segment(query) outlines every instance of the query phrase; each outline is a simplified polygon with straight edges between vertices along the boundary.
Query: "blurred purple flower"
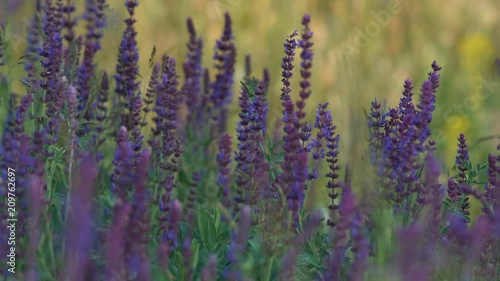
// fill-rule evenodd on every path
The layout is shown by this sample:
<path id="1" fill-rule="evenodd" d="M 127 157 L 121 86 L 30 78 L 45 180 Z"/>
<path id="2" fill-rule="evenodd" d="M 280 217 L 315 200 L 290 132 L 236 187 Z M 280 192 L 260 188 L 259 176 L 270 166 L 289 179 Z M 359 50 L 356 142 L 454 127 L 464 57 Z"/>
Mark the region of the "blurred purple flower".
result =
<path id="1" fill-rule="evenodd" d="M 201 274 L 201 281 L 210 281 L 217 280 L 217 270 L 218 264 L 216 255 L 212 254 L 208 257 L 207 265 L 206 263 L 205 267 L 202 269 Z"/>
<path id="2" fill-rule="evenodd" d="M 345 252 L 348 246 L 348 234 L 356 208 L 353 194 L 350 185 L 345 183 L 341 183 L 342 191 L 342 196 L 339 205 L 339 217 L 338 222 L 335 226 L 332 250 L 326 262 L 326 280 L 340 281 L 340 275 L 345 255 Z"/>
<path id="3" fill-rule="evenodd" d="M 224 134 L 221 138 L 219 146 L 219 153 L 217 156 L 217 162 L 219 169 L 218 181 L 216 182 L 222 187 L 222 204 L 226 209 L 230 209 L 231 205 L 230 193 L 231 185 L 231 156 L 232 152 L 231 145 L 232 147 L 231 136 L 228 134 Z"/>
<path id="4" fill-rule="evenodd" d="M 87 156 L 82 161 L 80 166 L 79 177 L 75 183 L 71 201 L 66 204 L 70 204 L 69 223 L 67 237 L 66 261 L 67 267 L 65 272 L 66 280 L 71 280 L 80 281 L 86 280 L 84 276 L 91 276 L 90 267 L 92 262 L 90 248 L 94 238 L 93 213 L 93 186 L 98 172 L 96 166 L 91 157 Z"/>
<path id="5" fill-rule="evenodd" d="M 242 207 L 239 217 L 237 228 L 233 230 L 231 236 L 231 240 L 228 253 L 228 259 L 231 265 L 227 272 L 226 271 L 224 275 L 227 280 L 232 281 L 242 280 L 242 273 L 240 269 L 241 256 L 244 254 L 247 242 L 248 242 L 249 229 L 251 224 L 252 219 L 251 215 L 251 208 L 246 205 Z"/>

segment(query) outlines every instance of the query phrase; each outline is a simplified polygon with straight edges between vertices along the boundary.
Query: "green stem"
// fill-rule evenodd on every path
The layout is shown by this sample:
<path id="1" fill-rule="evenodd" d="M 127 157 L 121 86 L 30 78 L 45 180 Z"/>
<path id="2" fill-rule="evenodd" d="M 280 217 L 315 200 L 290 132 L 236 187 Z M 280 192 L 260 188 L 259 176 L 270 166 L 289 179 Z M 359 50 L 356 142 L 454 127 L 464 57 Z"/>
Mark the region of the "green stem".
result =
<path id="1" fill-rule="evenodd" d="M 267 270 L 266 273 L 265 279 L 262 279 L 266 281 L 271 281 L 271 277 L 272 273 L 273 265 L 275 258 L 275 257 L 273 254 L 270 258 L 269 262 L 266 267 Z"/>

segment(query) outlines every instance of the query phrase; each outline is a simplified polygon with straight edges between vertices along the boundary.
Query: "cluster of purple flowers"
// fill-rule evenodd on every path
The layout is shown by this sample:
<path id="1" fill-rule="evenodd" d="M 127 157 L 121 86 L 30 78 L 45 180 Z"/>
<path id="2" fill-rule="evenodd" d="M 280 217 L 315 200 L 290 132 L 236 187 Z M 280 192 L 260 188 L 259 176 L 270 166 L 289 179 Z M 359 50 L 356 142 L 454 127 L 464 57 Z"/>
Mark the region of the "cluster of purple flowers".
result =
<path id="1" fill-rule="evenodd" d="M 459 136 L 454 176 L 441 183 L 442 167 L 436 156 L 436 142 L 432 139 L 431 128 L 440 80 L 441 67 L 433 61 L 427 80 L 422 83 L 418 102 L 414 96 L 412 80 L 405 80 L 399 106 L 386 109 L 375 99 L 368 117 L 369 142 L 374 178 L 369 194 L 358 199 L 348 166 L 341 165 L 340 137 L 328 103 L 319 103 L 313 123 L 306 119 L 306 102 L 312 94 L 311 77 L 313 70 L 313 37 L 310 14 L 302 17 L 302 31 L 295 31 L 286 38 L 281 66 L 281 95 L 282 115 L 272 133 L 269 127 L 270 74 L 265 69 L 259 79 L 252 77 L 251 56 L 247 55 L 238 100 L 239 110 L 236 133 L 227 130 L 235 80 L 236 48 L 231 16 L 225 13 L 223 31 L 215 46 L 214 60 L 215 76 L 211 78 L 209 70 L 202 65 L 203 40 L 197 35 L 194 20 L 187 18 L 188 39 L 182 81 L 176 60 L 165 53 L 158 62 L 152 61 L 147 89 L 143 94 L 140 88 L 139 59 L 135 13 L 139 1 L 125 0 L 127 16 L 114 76 L 99 70 L 94 60 L 106 25 L 104 0 L 86 0 L 83 18 L 86 22 L 84 36 L 76 34 L 75 4 L 71 1 L 36 1 L 36 10 L 31 23 L 26 52 L 27 93 L 20 99 L 12 92 L 1 138 L 0 241 L 0 262 L 6 264 L 10 234 L 5 232 L 7 219 L 15 215 L 18 221 L 16 233 L 17 273 L 1 271 L 0 276 L 21 280 L 294 280 L 373 280 L 377 265 L 403 280 L 445 280 L 444 274 L 454 280 L 496 280 L 500 275 L 500 149 L 488 156 L 486 188 L 478 188 L 464 133 Z M 306 209 L 307 196 L 320 179 L 327 179 L 323 191 L 329 196 L 326 214 Z M 300 53 L 300 88 L 296 98 L 292 90 L 296 55 Z M 482 213 L 472 221 L 470 209 L 474 197 L 482 207 Z M 386 230 L 389 226 L 396 243 L 383 249 Z M 4 60 L 2 44 L 5 39 L 2 29 L 0 40 L 0 63 Z M 6 181 L 16 181 L 14 192 L 4 186 Z M 16 199 L 16 212 L 10 211 L 12 198 Z M 13 179 L 10 169 L 17 171 Z"/>

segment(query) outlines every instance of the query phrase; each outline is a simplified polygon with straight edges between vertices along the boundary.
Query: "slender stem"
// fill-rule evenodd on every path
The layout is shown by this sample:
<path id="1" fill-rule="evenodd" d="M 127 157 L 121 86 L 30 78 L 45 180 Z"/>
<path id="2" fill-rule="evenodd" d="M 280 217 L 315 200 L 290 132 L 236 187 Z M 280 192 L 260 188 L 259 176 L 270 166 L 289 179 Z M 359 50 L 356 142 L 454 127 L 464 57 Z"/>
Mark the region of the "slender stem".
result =
<path id="1" fill-rule="evenodd" d="M 273 255 L 271 255 L 269 262 L 266 267 L 267 269 L 266 275 L 264 280 L 267 281 L 271 281 L 271 277 L 272 273 L 273 265 L 275 258 L 275 256 Z"/>

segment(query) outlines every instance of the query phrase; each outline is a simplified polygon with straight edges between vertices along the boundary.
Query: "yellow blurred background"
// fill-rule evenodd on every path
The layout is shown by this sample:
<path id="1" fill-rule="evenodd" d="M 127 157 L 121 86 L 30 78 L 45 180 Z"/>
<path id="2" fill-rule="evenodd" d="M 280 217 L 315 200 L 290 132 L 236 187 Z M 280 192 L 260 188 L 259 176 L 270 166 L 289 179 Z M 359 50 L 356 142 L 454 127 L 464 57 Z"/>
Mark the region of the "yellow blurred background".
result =
<path id="1" fill-rule="evenodd" d="M 445 1 L 423 0 L 418 1 L 402 0 L 388 1 L 346 0 L 252 0 L 141 0 L 137 9 L 137 25 L 141 62 L 141 75 L 146 79 L 141 85 L 146 86 L 149 71 L 148 60 L 154 45 L 159 55 L 165 52 L 183 62 L 186 50 L 185 45 L 188 38 L 185 23 L 187 16 L 193 18 L 198 34 L 204 37 L 204 64 L 211 67 L 214 43 L 223 31 L 223 12 L 228 11 L 232 17 L 237 49 L 236 83 L 242 77 L 244 69 L 243 61 L 246 54 L 252 54 L 253 74 L 260 78 L 264 66 L 269 69 L 271 76 L 269 119 L 272 125 L 276 118 L 281 118 L 280 95 L 280 65 L 283 54 L 283 40 L 295 29 L 301 30 L 301 18 L 305 12 L 312 15 L 311 27 L 314 33 L 314 59 L 312 85 L 313 93 L 307 104 L 308 117 L 311 122 L 318 102 L 329 102 L 341 139 L 341 164 L 350 163 L 357 186 L 364 186 L 368 157 L 365 139 L 368 137 L 363 109 L 369 111 L 370 101 L 376 98 L 391 107 L 397 106 L 405 78 L 414 80 L 416 95 L 434 59 L 442 66 L 442 83 L 437 95 L 437 107 L 432 125 L 438 144 L 438 152 L 449 170 L 453 164 L 457 138 L 460 132 L 465 132 L 471 145 L 487 136 L 500 135 L 500 79 L 494 61 L 500 54 L 500 0 L 451 0 Z M 118 46 L 124 27 L 125 9 L 123 0 L 110 0 L 107 11 L 108 21 L 102 51 L 96 56 L 100 66 L 113 73 L 116 63 Z M 8 18 L 18 39 L 23 37 L 25 23 L 33 9 L 32 2 L 26 1 Z M 493 151 L 498 141 L 489 140 L 471 148 L 471 160 L 485 162 L 488 151 Z M 230 130 L 234 132 L 237 106 L 234 107 Z M 25 47 L 22 41 L 14 50 L 19 57 Z M 298 67 L 296 67 L 294 95 L 298 92 Z M 81 14 L 84 1 L 78 0 L 77 5 Z M 12 75 L 22 76 L 22 71 L 14 71 Z M 80 18 L 80 29 L 85 24 Z"/>

